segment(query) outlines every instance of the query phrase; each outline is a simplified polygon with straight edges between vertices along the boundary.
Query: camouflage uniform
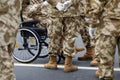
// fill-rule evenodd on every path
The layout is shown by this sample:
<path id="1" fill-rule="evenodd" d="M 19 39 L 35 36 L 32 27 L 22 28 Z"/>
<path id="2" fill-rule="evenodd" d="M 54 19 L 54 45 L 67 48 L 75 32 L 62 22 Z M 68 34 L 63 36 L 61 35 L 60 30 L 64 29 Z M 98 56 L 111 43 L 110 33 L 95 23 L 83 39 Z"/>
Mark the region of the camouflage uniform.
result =
<path id="1" fill-rule="evenodd" d="M 101 73 L 99 77 L 100 80 L 113 80 L 114 78 L 113 79 L 114 75 L 113 77 L 114 70 L 113 72 L 114 65 L 113 67 L 114 63 L 114 58 L 116 45 L 120 46 L 120 37 L 119 33 L 120 35 L 120 0 L 109 0 L 107 1 L 103 0 L 99 0 L 101 1 L 97 3 L 97 6 L 93 6 L 92 8 L 94 8 L 91 10 L 95 9 L 92 13 L 93 15 L 97 13 L 97 14 L 101 14 L 99 15 L 100 19 L 100 23 L 98 27 L 96 28 L 98 28 L 96 38 L 97 39 L 96 44 L 96 49 L 95 49 L 98 56 L 100 60 L 100 63 L 99 68 Z M 96 1 L 95 0 L 91 0 L 93 1 L 92 4 Z M 120 49 L 120 48 L 119 46 L 119 51 Z M 97 9 L 99 10 L 96 10 Z"/>
<path id="2" fill-rule="evenodd" d="M 27 6 L 30 6 L 30 0 L 23 0 L 22 7 L 22 15 L 23 21 L 31 20 L 33 18 L 28 17 L 29 7 Z"/>
<path id="3" fill-rule="evenodd" d="M 23 11 L 23 15 L 24 21 L 33 20 L 40 20 L 42 24 L 36 26 L 40 27 L 44 27 L 42 26 L 47 27 L 48 27 L 51 21 L 50 20 L 46 12 L 47 7 L 43 6 L 42 2 L 43 4 L 43 0 L 28 0 L 30 4 L 29 5 L 25 4 L 27 3 L 23 4 L 23 6 L 26 5 L 26 7 L 24 7 Z M 35 7 L 35 8 L 34 9 L 34 7 Z"/>
<path id="4" fill-rule="evenodd" d="M 80 33 L 83 40 L 83 43 L 84 43 L 85 47 L 94 47 L 95 46 L 95 38 L 91 38 L 89 34 L 88 27 L 89 25 L 88 25 L 85 23 L 85 20 L 82 20 L 80 21 L 81 24 L 79 29 L 80 30 L 79 33 Z M 82 23 L 81 22 L 82 22 Z M 95 36 L 94 36 L 95 37 Z"/>
<path id="5" fill-rule="evenodd" d="M 19 16 L 21 7 L 21 1 L 23 0 L 0 0 L 0 80 L 15 80 L 15 77 L 13 71 L 13 61 L 12 52 L 14 48 L 15 38 L 16 34 L 19 24 L 20 20 Z"/>
<path id="6" fill-rule="evenodd" d="M 91 66 L 96 66 L 100 63 L 98 63 L 99 61 L 97 57 L 96 56 L 94 48 L 95 50 L 95 34 L 91 35 L 93 36 L 91 38 L 90 31 L 88 30 L 91 30 L 87 27 L 92 25 L 85 22 L 88 20 L 86 20 L 86 16 L 81 16 L 81 21 L 80 22 L 79 21 L 80 25 L 79 31 L 80 29 L 79 33 L 80 33 L 83 40 L 83 42 L 86 48 L 86 53 L 82 54 L 84 55 L 78 57 L 78 60 L 82 61 L 80 60 L 92 59 L 92 61 L 90 63 Z M 89 9 L 89 0 L 83 0 L 87 2 L 85 3 L 84 3 L 86 11 L 90 10 Z M 95 30 L 94 33 L 96 32 Z"/>
<path id="7" fill-rule="evenodd" d="M 47 1 L 50 3 L 49 8 L 47 11 L 48 11 L 48 15 L 51 17 L 51 21 L 52 21 L 48 29 L 48 34 L 50 39 L 49 48 L 49 52 L 53 55 L 57 55 L 58 51 L 59 52 L 61 45 L 60 47 L 61 43 L 62 42 L 60 42 L 63 37 L 64 41 L 63 50 L 64 54 L 65 54 L 72 57 L 75 55 L 75 51 L 74 46 L 75 39 L 78 35 L 77 32 L 79 31 L 77 31 L 79 28 L 80 23 L 79 22 L 81 21 L 81 17 L 79 16 L 84 16 L 84 12 L 85 12 L 82 3 L 83 5 L 84 0 L 83 2 L 79 0 L 73 0 L 73 5 L 69 8 L 68 9 L 68 10 L 64 12 L 65 11 L 58 11 L 55 7 L 55 5 L 61 0 L 56 0 L 56 2 L 52 2 L 52 0 L 50 1 L 51 0 Z M 68 0 L 63 0 L 66 1 Z"/>
<path id="8" fill-rule="evenodd" d="M 83 40 L 83 42 L 86 48 L 87 47 L 91 47 L 92 46 L 90 42 L 91 42 L 90 39 L 89 32 L 88 31 L 88 27 L 87 26 L 89 25 L 85 25 L 84 21 L 85 22 L 84 18 L 83 20 L 80 21 L 81 25 L 80 24 L 80 28 L 79 31 L 80 29 L 79 33 L 80 33 Z M 81 22 L 82 22 L 83 23 L 81 23 Z"/>

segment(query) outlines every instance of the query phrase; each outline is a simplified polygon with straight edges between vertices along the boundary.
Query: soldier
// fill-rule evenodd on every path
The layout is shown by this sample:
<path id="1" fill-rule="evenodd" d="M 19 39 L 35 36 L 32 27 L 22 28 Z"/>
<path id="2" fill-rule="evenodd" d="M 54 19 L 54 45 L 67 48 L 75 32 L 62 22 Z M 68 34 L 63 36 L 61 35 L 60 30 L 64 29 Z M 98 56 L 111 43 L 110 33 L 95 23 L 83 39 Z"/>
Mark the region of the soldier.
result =
<path id="1" fill-rule="evenodd" d="M 25 8 L 27 9 L 23 8 L 26 9 L 22 12 L 27 13 L 22 15 L 29 17 L 27 19 L 27 20 L 31 19 L 35 20 L 39 20 L 43 23 L 38 26 L 38 27 L 42 27 L 43 26 L 47 28 L 48 28 L 48 27 L 50 24 L 51 23 L 50 18 L 48 15 L 47 11 L 46 13 L 47 7 L 45 5 L 47 4 L 42 2 L 44 2 L 44 0 L 29 0 L 30 2 L 30 4 Z M 76 52 L 78 52 L 84 50 L 84 48 L 82 48 L 75 46 Z M 63 41 L 65 40 L 61 40 L 61 44 Z M 35 7 L 34 9 L 32 8 Z M 27 3 L 28 3 L 28 2 L 27 1 Z M 26 5 L 26 4 L 25 3 L 25 5 Z"/>
<path id="2" fill-rule="evenodd" d="M 97 30 L 96 40 L 97 38 L 95 49 L 96 53 L 100 60 L 100 63 L 99 68 L 96 72 L 96 75 L 98 75 L 100 80 L 114 80 L 114 74 L 113 76 L 114 70 L 113 71 L 114 67 L 114 61 L 115 49 L 116 45 L 120 46 L 119 44 L 120 42 L 120 34 L 119 36 L 120 32 L 120 0 L 99 0 L 101 1 L 95 0 L 91 0 L 91 10 L 89 14 L 94 15 L 92 18 L 91 21 L 94 22 L 94 16 L 96 16 L 96 14 L 98 14 L 100 18 L 100 23 Z M 120 49 L 118 46 L 119 50 L 120 50 Z"/>
<path id="3" fill-rule="evenodd" d="M 78 70 L 78 67 L 74 65 L 73 66 L 72 59 L 75 55 L 75 47 L 74 45 L 75 39 L 78 35 L 77 34 L 78 31 L 77 30 L 79 26 L 80 23 L 79 22 L 81 19 L 80 15 L 84 15 L 84 11 L 82 10 L 85 9 L 81 7 L 83 7 L 82 1 L 78 0 L 47 0 L 48 2 L 48 10 L 47 10 L 49 14 L 49 15 L 51 18 L 51 23 L 48 29 L 48 35 L 50 40 L 49 45 L 49 51 L 50 59 L 48 63 L 44 65 L 45 68 L 54 69 L 58 68 L 57 67 L 57 57 L 56 57 L 60 50 L 61 46 L 60 47 L 61 43 L 61 39 L 64 39 L 63 48 L 63 52 L 65 56 L 64 70 L 65 72 L 69 72 Z"/>
<path id="4" fill-rule="evenodd" d="M 13 67 L 14 67 L 13 63 L 13 59 L 12 52 L 14 48 L 15 41 L 15 37 L 17 32 L 20 21 L 20 15 L 19 17 L 20 13 L 22 0 L 0 0 L 0 80 L 16 80 L 13 72 Z"/>
<path id="5" fill-rule="evenodd" d="M 95 32 L 96 32 L 94 28 L 94 31 L 92 27 L 92 29 L 90 28 L 88 28 L 88 26 L 92 26 L 92 25 L 85 22 L 89 19 L 85 17 L 87 16 L 82 16 L 81 19 L 82 20 L 78 23 L 82 23 L 80 25 L 79 31 L 80 29 L 79 33 L 80 33 L 83 40 L 83 42 L 86 48 L 86 52 L 83 56 L 79 56 L 78 59 L 79 60 L 83 60 L 92 59 L 92 61 L 90 63 L 91 66 L 97 66 L 99 64 L 99 60 L 96 58 L 95 49 L 94 50 L 95 46 L 95 43 L 94 45 L 95 41 Z M 87 4 L 85 6 L 84 10 L 88 11 L 89 9 L 89 0 L 85 0 Z"/>
<path id="6" fill-rule="evenodd" d="M 80 33 L 83 40 L 83 42 L 86 48 L 86 52 L 83 56 L 79 56 L 78 59 L 79 60 L 83 60 L 92 59 L 92 61 L 90 63 L 91 66 L 98 66 L 99 62 L 99 61 L 96 57 L 95 51 L 94 47 L 95 49 L 95 43 L 94 45 L 95 41 L 95 34 L 94 36 L 90 36 L 88 27 L 84 22 L 86 21 L 83 21 L 84 25 L 83 23 L 82 27 L 80 27 Z"/>

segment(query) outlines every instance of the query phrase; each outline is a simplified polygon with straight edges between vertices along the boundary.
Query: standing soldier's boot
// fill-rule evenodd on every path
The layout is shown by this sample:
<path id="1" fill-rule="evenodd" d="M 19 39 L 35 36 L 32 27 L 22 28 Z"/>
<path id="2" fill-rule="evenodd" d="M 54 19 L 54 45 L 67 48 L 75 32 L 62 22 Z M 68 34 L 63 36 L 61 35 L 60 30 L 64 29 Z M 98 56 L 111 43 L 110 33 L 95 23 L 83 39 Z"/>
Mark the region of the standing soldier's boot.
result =
<path id="1" fill-rule="evenodd" d="M 100 64 L 98 60 L 96 59 L 98 58 L 94 58 L 90 63 L 91 66 L 98 66 Z"/>
<path id="2" fill-rule="evenodd" d="M 50 55 L 50 59 L 48 63 L 44 65 L 45 68 L 52 69 L 57 69 L 57 57 L 52 55 Z"/>
<path id="3" fill-rule="evenodd" d="M 79 60 L 80 60 L 93 59 L 95 57 L 94 48 L 95 47 L 87 47 L 87 51 L 83 56 L 79 56 L 78 59 Z"/>
<path id="4" fill-rule="evenodd" d="M 80 47 L 75 46 L 75 50 L 78 52 L 83 51 L 85 49 Z"/>
<path id="5" fill-rule="evenodd" d="M 72 64 L 72 57 L 71 56 L 67 56 L 65 57 L 64 70 L 66 72 L 70 72 L 78 70 L 78 67 Z"/>
<path id="6" fill-rule="evenodd" d="M 101 73 L 100 69 L 98 69 L 95 73 L 97 77 L 99 77 Z"/>
<path id="7" fill-rule="evenodd" d="M 87 52 L 82 56 L 78 57 L 78 60 L 81 60 L 92 59 L 92 61 L 90 63 L 91 66 L 98 66 L 99 64 L 99 63 L 96 59 L 96 55 L 94 49 L 94 47 L 87 47 Z"/>

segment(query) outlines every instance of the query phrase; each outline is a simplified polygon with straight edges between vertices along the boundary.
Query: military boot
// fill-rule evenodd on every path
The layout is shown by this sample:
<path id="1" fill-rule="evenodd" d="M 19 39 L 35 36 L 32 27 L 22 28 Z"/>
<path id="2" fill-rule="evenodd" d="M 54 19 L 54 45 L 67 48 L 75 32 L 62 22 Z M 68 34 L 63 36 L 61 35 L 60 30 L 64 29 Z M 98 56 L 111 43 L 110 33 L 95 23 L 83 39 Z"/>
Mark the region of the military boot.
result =
<path id="1" fill-rule="evenodd" d="M 95 56 L 94 47 L 87 47 L 87 51 L 83 56 L 79 56 L 78 59 L 78 60 L 82 60 L 93 59 Z"/>
<path id="2" fill-rule="evenodd" d="M 50 55 L 50 59 L 48 63 L 44 65 L 45 68 L 52 69 L 57 69 L 57 57 L 52 55 L 51 57 Z"/>
<path id="3" fill-rule="evenodd" d="M 85 49 L 80 47 L 75 46 L 75 50 L 78 52 L 83 51 Z"/>
<path id="4" fill-rule="evenodd" d="M 90 62 L 91 67 L 92 66 L 98 66 L 100 64 L 98 60 L 96 58 L 94 59 Z"/>
<path id="5" fill-rule="evenodd" d="M 98 69 L 95 73 L 97 77 L 99 77 L 101 73 L 100 69 Z"/>
<path id="6" fill-rule="evenodd" d="M 66 72 L 70 72 L 78 70 L 78 67 L 72 64 L 72 57 L 68 56 L 67 56 L 65 58 L 64 71 Z"/>

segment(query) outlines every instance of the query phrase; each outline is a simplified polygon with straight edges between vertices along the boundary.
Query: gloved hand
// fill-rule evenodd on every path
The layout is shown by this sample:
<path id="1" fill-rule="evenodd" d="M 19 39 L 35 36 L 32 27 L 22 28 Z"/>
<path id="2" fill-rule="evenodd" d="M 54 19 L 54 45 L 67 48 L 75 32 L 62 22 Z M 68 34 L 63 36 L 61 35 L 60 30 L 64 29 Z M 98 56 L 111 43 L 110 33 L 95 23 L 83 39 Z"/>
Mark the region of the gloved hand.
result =
<path id="1" fill-rule="evenodd" d="M 89 30 L 89 34 L 91 38 L 95 38 L 94 37 L 96 33 L 96 28 L 89 27 L 88 30 Z"/>
<path id="2" fill-rule="evenodd" d="M 72 0 L 67 0 L 69 1 L 66 1 L 63 3 L 58 2 L 56 6 L 56 8 L 60 11 L 66 11 L 72 4 Z"/>
<path id="3" fill-rule="evenodd" d="M 66 11 L 72 4 L 72 0 L 69 0 L 63 3 L 64 11 Z"/>
<path id="4" fill-rule="evenodd" d="M 43 4 L 45 6 L 49 5 L 50 4 L 46 1 L 44 1 Z"/>
<path id="5" fill-rule="evenodd" d="M 64 7 L 62 3 L 58 2 L 56 6 L 56 7 L 59 11 L 63 11 L 64 9 Z"/>
<path id="6" fill-rule="evenodd" d="M 88 22 L 90 21 L 90 18 L 86 18 L 85 16 L 85 21 Z"/>

